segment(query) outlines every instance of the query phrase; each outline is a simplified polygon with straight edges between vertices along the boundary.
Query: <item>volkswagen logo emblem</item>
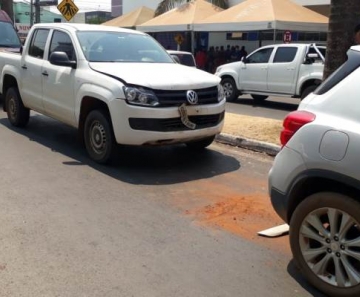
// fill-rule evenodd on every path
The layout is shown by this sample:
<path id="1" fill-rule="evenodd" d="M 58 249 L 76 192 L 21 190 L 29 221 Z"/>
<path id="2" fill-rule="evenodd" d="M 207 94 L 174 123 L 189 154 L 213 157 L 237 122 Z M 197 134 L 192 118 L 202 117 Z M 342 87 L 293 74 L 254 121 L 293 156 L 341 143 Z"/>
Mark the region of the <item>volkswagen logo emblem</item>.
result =
<path id="1" fill-rule="evenodd" d="M 190 91 L 187 91 L 186 95 L 188 103 L 192 105 L 196 105 L 198 102 L 198 96 L 196 92 L 192 90 L 188 90 Z"/>

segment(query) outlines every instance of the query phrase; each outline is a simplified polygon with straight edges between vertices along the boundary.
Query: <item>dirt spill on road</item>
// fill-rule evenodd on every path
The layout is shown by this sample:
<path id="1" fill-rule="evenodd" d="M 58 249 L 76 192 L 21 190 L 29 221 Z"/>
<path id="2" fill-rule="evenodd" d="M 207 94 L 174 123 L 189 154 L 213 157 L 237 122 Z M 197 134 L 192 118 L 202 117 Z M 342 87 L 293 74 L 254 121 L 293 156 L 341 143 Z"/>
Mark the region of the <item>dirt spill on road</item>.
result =
<path id="1" fill-rule="evenodd" d="M 185 213 L 193 217 L 194 221 L 202 225 L 225 229 L 227 231 L 268 247 L 285 252 L 286 254 L 290 253 L 289 245 L 287 236 L 276 238 L 266 238 L 258 236 L 256 232 L 282 224 L 283 222 L 274 211 L 271 205 L 269 197 L 259 186 L 259 181 L 249 179 L 246 184 L 249 191 L 248 193 L 239 193 L 230 188 L 218 183 L 202 181 L 202 186 L 196 190 L 192 191 L 195 196 L 209 202 L 205 205 L 194 209 L 187 209 Z"/>

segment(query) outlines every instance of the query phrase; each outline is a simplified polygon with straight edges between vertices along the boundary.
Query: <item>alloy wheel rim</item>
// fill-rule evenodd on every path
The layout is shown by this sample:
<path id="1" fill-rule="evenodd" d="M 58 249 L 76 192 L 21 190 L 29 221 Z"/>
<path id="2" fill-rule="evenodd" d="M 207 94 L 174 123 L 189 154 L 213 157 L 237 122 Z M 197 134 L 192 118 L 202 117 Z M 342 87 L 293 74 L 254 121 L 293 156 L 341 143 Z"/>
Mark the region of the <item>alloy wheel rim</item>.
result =
<path id="1" fill-rule="evenodd" d="M 233 88 L 231 84 L 229 83 L 225 83 L 223 86 L 225 97 L 228 98 L 232 95 L 233 91 Z"/>
<path id="2" fill-rule="evenodd" d="M 10 97 L 9 104 L 8 108 L 9 110 L 10 116 L 13 120 L 14 119 L 16 118 L 17 110 L 15 99 L 12 97 L 11 99 Z"/>
<path id="3" fill-rule="evenodd" d="M 360 284 L 360 225 L 358 221 L 349 214 L 341 210 L 332 208 L 322 208 L 314 211 L 307 215 L 302 223 L 299 235 L 300 249 L 304 260 L 315 275 L 325 282 L 331 285 L 342 288 L 349 288 Z"/>
<path id="4" fill-rule="evenodd" d="M 98 121 L 94 121 L 91 126 L 90 129 L 90 143 L 93 150 L 96 154 L 102 154 L 106 151 L 107 141 L 106 132 L 104 126 Z"/>

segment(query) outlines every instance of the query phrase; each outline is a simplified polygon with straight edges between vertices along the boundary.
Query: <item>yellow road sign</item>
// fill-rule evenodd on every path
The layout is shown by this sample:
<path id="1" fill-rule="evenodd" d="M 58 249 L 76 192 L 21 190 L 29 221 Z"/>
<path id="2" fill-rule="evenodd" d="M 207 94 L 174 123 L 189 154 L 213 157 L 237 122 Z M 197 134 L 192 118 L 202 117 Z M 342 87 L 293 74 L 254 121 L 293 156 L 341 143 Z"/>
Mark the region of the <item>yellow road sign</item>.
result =
<path id="1" fill-rule="evenodd" d="M 183 43 L 184 39 L 183 35 L 179 34 L 177 34 L 174 39 L 175 39 L 175 40 L 178 45 L 181 45 Z"/>
<path id="2" fill-rule="evenodd" d="M 67 21 L 70 21 L 76 14 L 79 10 L 79 9 L 72 0 L 63 0 L 57 7 L 57 8 L 61 13 Z"/>

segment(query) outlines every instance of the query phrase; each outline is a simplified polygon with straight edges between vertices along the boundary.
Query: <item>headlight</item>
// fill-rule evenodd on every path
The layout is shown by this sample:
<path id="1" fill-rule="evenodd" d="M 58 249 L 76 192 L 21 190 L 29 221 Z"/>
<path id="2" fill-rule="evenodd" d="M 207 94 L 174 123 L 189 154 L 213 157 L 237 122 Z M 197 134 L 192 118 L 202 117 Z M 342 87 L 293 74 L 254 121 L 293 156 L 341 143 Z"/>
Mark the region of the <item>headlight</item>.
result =
<path id="1" fill-rule="evenodd" d="M 221 84 L 220 84 L 217 86 L 218 90 L 218 101 L 220 102 L 225 99 L 225 95 L 224 90 Z"/>
<path id="2" fill-rule="evenodd" d="M 125 98 L 129 104 L 145 106 L 158 106 L 159 102 L 157 98 L 153 92 L 149 90 L 146 90 L 140 87 L 141 88 L 129 87 L 123 87 Z"/>

